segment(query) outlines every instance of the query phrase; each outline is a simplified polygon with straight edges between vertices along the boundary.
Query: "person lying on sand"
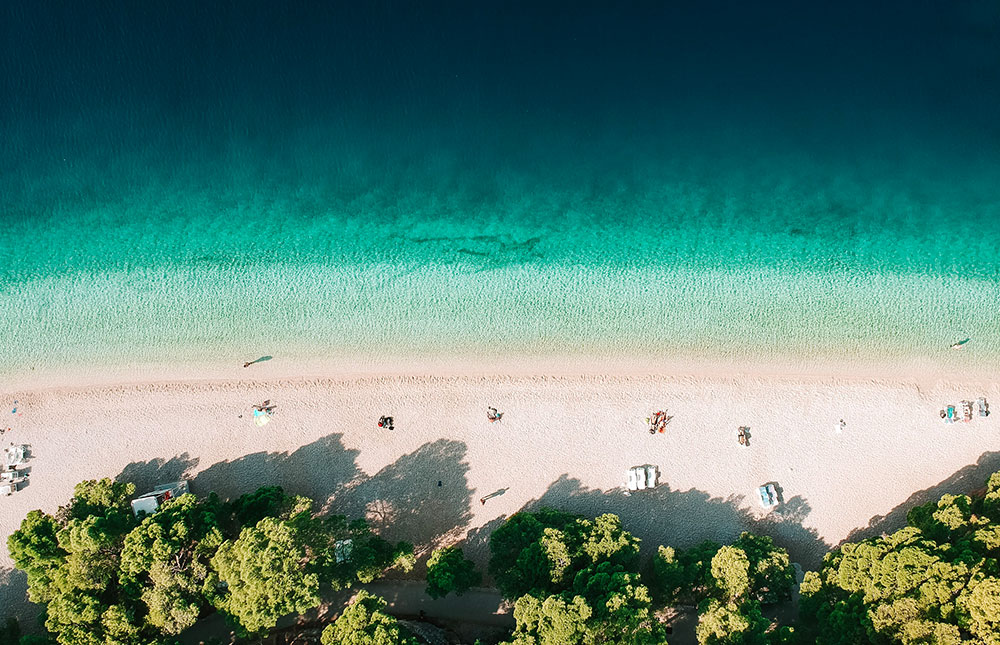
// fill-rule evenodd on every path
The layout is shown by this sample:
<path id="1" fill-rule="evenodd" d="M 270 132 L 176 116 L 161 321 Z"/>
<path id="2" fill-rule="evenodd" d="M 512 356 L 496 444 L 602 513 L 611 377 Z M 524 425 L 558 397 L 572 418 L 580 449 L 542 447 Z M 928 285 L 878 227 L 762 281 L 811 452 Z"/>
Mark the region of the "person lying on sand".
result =
<path id="1" fill-rule="evenodd" d="M 262 404 L 253 406 L 254 408 L 262 412 L 271 413 L 276 408 L 276 404 L 271 404 L 271 400 L 265 400 Z"/>
<path id="2" fill-rule="evenodd" d="M 487 415 L 489 422 L 495 422 L 501 420 L 503 413 L 498 411 L 495 407 L 489 407 Z"/>

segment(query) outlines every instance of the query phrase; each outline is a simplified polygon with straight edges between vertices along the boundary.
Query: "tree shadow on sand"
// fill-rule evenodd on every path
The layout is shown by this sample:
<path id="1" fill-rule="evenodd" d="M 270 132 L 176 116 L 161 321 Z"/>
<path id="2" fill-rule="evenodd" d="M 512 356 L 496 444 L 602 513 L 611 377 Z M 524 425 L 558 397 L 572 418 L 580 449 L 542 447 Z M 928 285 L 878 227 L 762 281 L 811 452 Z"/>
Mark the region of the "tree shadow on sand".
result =
<path id="1" fill-rule="evenodd" d="M 843 542 L 854 542 L 897 531 L 906 525 L 906 516 L 911 508 L 932 501 L 937 501 L 943 494 L 969 494 L 984 488 L 988 477 L 1000 469 L 1000 452 L 983 452 L 976 463 L 965 466 L 944 480 L 935 485 L 914 493 L 905 501 L 884 515 L 877 515 L 871 518 L 867 526 L 853 530 Z"/>
<path id="2" fill-rule="evenodd" d="M 290 452 L 272 453 L 264 452 L 252 453 L 230 461 L 219 462 L 198 473 L 191 487 L 200 495 L 214 492 L 224 499 L 231 499 L 264 486 L 280 485 L 287 493 L 306 496 L 314 500 L 316 511 L 327 512 L 331 501 L 344 487 L 362 476 L 356 464 L 359 450 L 348 450 L 343 443 L 341 434 L 331 434 Z"/>
<path id="3" fill-rule="evenodd" d="M 665 483 L 653 489 L 633 492 L 627 496 L 622 488 L 605 491 L 584 487 L 579 480 L 564 474 L 551 484 L 542 496 L 525 504 L 522 510 L 533 511 L 546 507 L 590 517 L 610 512 L 620 517 L 626 530 L 642 540 L 640 548 L 643 558 L 651 556 L 659 545 L 688 548 L 708 539 L 724 544 L 734 542 L 743 531 L 771 536 L 778 545 L 787 548 L 791 558 L 807 569 L 818 566 L 829 547 L 813 529 L 803 526 L 803 520 L 811 510 L 804 498 L 797 496 L 785 501 L 769 514 L 758 516 L 747 510 L 743 496 L 712 497 L 706 492 L 694 489 L 683 491 L 672 489 Z M 463 547 L 469 557 L 481 564 L 489 560 L 489 536 L 508 518 L 499 517 L 487 524 L 469 532 Z"/>
<path id="4" fill-rule="evenodd" d="M 0 600 L 3 610 L 0 614 L 0 622 L 4 621 L 9 617 L 17 618 L 23 631 L 27 633 L 34 633 L 40 630 L 40 626 L 35 619 L 40 615 L 44 608 L 29 601 L 27 597 L 27 578 L 24 572 L 13 568 L 7 569 L 0 569 Z"/>
<path id="5" fill-rule="evenodd" d="M 292 452 L 254 453 L 233 460 L 219 462 L 191 476 L 199 461 L 186 453 L 168 460 L 158 459 L 128 464 L 115 479 L 136 483 L 138 492 L 143 492 L 160 483 L 176 481 L 186 474 L 191 478 L 191 490 L 200 497 L 215 492 L 223 499 L 232 499 L 263 486 L 280 485 L 287 493 L 307 496 L 315 501 L 315 510 L 325 514 L 341 514 L 352 518 L 365 517 L 385 539 L 410 541 L 420 555 L 460 534 L 469 523 L 471 491 L 467 482 L 466 444 L 457 441 L 441 440 L 423 445 L 414 452 L 403 456 L 373 476 L 363 474 L 355 462 L 360 451 L 346 449 L 339 434 L 331 434 Z"/>
<path id="6" fill-rule="evenodd" d="M 190 478 L 190 474 L 198 464 L 199 460 L 186 453 L 168 459 L 158 458 L 143 462 L 134 462 L 126 466 L 115 479 L 119 481 L 134 483 L 136 487 L 136 493 L 141 494 L 151 490 L 157 485 L 177 481 L 183 478 Z"/>
<path id="7" fill-rule="evenodd" d="M 185 453 L 167 460 L 159 458 L 143 462 L 135 462 L 125 467 L 115 479 L 135 483 L 139 494 L 158 484 L 175 481 L 186 476 L 191 482 L 192 492 L 202 497 L 214 492 L 224 499 L 232 499 L 263 486 L 280 485 L 287 493 L 307 496 L 315 501 L 317 510 L 323 511 L 338 491 L 362 475 L 355 462 L 359 451 L 346 449 L 341 440 L 342 434 L 333 434 L 301 447 L 293 452 L 261 452 L 249 454 L 233 460 L 218 462 L 199 472 L 194 473 L 200 460 Z"/>
<path id="8" fill-rule="evenodd" d="M 465 460 L 467 448 L 463 442 L 442 439 L 422 446 L 414 452 L 403 456 L 371 477 L 362 479 L 349 486 L 337 499 L 338 512 L 366 518 L 378 532 L 389 540 L 404 540 L 416 544 L 418 557 L 427 554 L 436 547 L 459 537 L 471 520 L 470 503 L 472 492 L 467 483 L 468 464 Z"/>

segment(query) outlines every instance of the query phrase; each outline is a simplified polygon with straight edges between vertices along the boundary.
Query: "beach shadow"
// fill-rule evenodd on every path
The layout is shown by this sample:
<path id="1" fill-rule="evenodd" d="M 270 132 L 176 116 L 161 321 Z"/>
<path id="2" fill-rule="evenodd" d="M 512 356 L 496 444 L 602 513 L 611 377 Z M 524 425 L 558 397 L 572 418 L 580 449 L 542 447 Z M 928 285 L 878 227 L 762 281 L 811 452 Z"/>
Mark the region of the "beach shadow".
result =
<path id="1" fill-rule="evenodd" d="M 356 461 L 359 451 L 346 449 L 341 439 L 342 434 L 332 434 L 305 445 L 290 453 L 264 452 L 253 453 L 230 461 L 219 462 L 198 473 L 192 483 L 192 489 L 202 496 L 215 491 L 222 499 L 232 499 L 265 486 L 280 485 L 287 494 L 302 495 L 314 500 L 316 512 L 327 512 L 332 498 L 347 485 L 359 478 L 360 474 Z"/>
<path id="2" fill-rule="evenodd" d="M 664 484 L 626 496 L 623 489 L 600 490 L 587 488 L 577 479 L 562 474 L 539 499 L 528 503 L 523 510 L 536 510 L 547 507 L 592 517 L 606 512 L 620 516 L 626 529 L 641 540 L 640 551 L 644 558 L 652 555 L 659 545 L 688 548 L 707 540 L 726 544 L 735 541 L 743 531 L 772 537 L 778 545 L 787 549 L 792 560 L 800 563 L 805 569 L 818 567 L 830 546 L 820 538 L 815 530 L 803 526 L 802 522 L 811 510 L 803 498 L 794 497 L 778 507 L 784 511 L 758 516 L 746 509 L 743 496 L 715 497 L 697 489 L 675 490 Z"/>
<path id="3" fill-rule="evenodd" d="M 471 491 L 467 481 L 466 444 L 457 441 L 441 440 L 425 444 L 412 453 L 403 456 L 370 477 L 364 475 L 355 464 L 359 451 L 345 449 L 341 434 L 331 434 L 290 453 L 260 452 L 217 463 L 191 476 L 199 461 L 186 453 L 168 460 L 156 459 L 127 465 L 116 479 L 135 483 L 139 492 L 150 489 L 157 484 L 177 480 L 188 473 L 192 491 L 202 498 L 214 492 L 223 500 L 231 500 L 264 486 L 280 485 L 287 494 L 303 495 L 313 500 L 316 513 L 345 515 L 349 518 L 366 518 L 379 534 L 392 541 L 402 540 L 414 543 L 418 556 L 428 555 L 433 548 L 460 538 L 471 518 Z"/>
<path id="4" fill-rule="evenodd" d="M 115 477 L 116 481 L 132 483 L 136 485 L 136 493 L 141 494 L 151 490 L 159 484 L 174 482 L 185 478 L 190 479 L 189 474 L 197 465 L 200 460 L 191 457 L 187 452 L 167 460 L 158 458 L 142 462 L 134 462 L 128 465 Z"/>
<path id="5" fill-rule="evenodd" d="M 871 518 L 867 526 L 853 530 L 841 544 L 845 542 L 854 542 L 894 532 L 906 526 L 906 516 L 911 508 L 932 501 L 937 501 L 943 494 L 970 494 L 984 488 L 989 477 L 1000 469 L 1000 452 L 983 452 L 976 463 L 965 466 L 944 480 L 935 485 L 914 493 L 905 501 L 884 515 L 877 515 Z"/>
<path id="6" fill-rule="evenodd" d="M 42 624 L 44 607 L 30 602 L 27 596 L 27 578 L 25 573 L 19 570 L 12 568 L 8 569 L 0 569 L 0 601 L 3 607 L 3 612 L 0 616 L 0 620 L 5 620 L 9 617 L 17 618 L 23 633 L 39 633 L 42 629 Z"/>
<path id="7" fill-rule="evenodd" d="M 351 517 L 365 517 L 380 535 L 390 540 L 404 540 L 415 544 L 418 560 L 440 545 L 452 542 L 459 538 L 471 519 L 470 503 L 472 492 L 467 483 L 468 464 L 465 460 L 467 448 L 463 442 L 442 439 L 422 446 L 414 452 L 403 456 L 371 477 L 364 478 L 345 488 L 342 495 L 338 494 L 335 500 L 336 512 Z"/>
<path id="8" fill-rule="evenodd" d="M 360 476 L 355 460 L 360 451 L 346 449 L 341 440 L 342 434 L 326 436 L 291 453 L 254 453 L 229 461 L 217 462 L 201 472 L 194 473 L 200 459 L 185 453 L 167 460 L 159 458 L 127 465 L 115 480 L 135 483 L 137 494 L 149 490 L 157 485 L 185 478 L 189 479 L 192 492 L 203 498 L 214 492 L 222 499 L 233 499 L 264 486 L 280 485 L 287 493 L 307 496 L 316 501 L 316 511 L 323 511 L 336 492 Z"/>
<path id="9" fill-rule="evenodd" d="M 478 527 L 473 528 L 467 533 L 463 542 L 459 545 L 463 550 L 464 556 L 477 564 L 477 568 L 483 573 L 485 586 L 491 586 L 495 584 L 488 571 L 488 563 L 490 558 L 489 543 L 492 533 L 507 521 L 508 515 L 501 515 Z"/>

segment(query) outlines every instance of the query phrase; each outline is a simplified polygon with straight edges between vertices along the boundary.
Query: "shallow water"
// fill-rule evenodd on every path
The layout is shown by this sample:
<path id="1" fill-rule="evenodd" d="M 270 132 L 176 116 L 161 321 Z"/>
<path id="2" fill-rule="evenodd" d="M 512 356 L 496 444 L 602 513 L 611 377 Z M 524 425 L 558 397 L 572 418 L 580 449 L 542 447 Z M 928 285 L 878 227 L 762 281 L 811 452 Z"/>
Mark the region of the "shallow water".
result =
<path id="1" fill-rule="evenodd" d="M 69 364 L 131 364 L 250 353 L 332 355 L 345 351 L 678 354 L 758 358 L 939 358 L 950 343 L 971 336 L 966 359 L 985 366 L 1000 356 L 1000 130 L 994 114 L 1000 87 L 1000 12 L 986 4 L 881 15 L 860 7 L 746 9 L 719 3 L 683 13 L 672 7 L 614 10 L 588 3 L 569 15 L 521 4 L 401 9 L 392 3 L 316 10 L 259 5 L 46 9 L 7 4 L 0 59 L 7 110 L 0 124 L 0 331 L 2 371 Z"/>

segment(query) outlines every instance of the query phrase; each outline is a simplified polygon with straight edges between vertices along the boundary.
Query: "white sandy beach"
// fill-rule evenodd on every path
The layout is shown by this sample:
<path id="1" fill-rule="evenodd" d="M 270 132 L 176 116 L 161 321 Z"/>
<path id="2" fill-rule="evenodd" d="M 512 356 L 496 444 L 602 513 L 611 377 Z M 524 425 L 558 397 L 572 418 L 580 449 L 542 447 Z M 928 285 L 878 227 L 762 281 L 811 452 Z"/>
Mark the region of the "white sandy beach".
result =
<path id="1" fill-rule="evenodd" d="M 387 537 L 415 542 L 420 553 L 443 542 L 465 540 L 468 551 L 485 567 L 488 534 L 506 515 L 540 503 L 586 514 L 616 512 L 649 552 L 659 544 L 688 546 L 705 539 L 730 540 L 747 528 L 770 534 L 807 568 L 815 568 L 826 550 L 849 537 L 892 530 L 905 523 L 905 508 L 945 492 L 973 491 L 1000 465 L 1000 415 L 944 426 L 937 414 L 942 405 L 983 396 L 1000 402 L 1000 382 L 979 377 L 935 379 L 931 372 L 882 378 L 857 369 L 852 379 L 768 369 L 726 377 L 724 368 L 661 372 L 594 361 L 574 375 L 569 367 L 555 376 L 533 376 L 529 365 L 500 376 L 455 363 L 434 366 L 425 377 L 410 363 L 395 374 L 309 367 L 309 378 L 293 377 L 295 368 L 275 360 L 246 368 L 225 366 L 183 372 L 151 371 L 145 382 L 108 374 L 34 374 L 1 386 L 3 440 L 31 444 L 30 485 L 0 502 L 0 533 L 5 540 L 30 509 L 52 512 L 70 498 L 74 484 L 87 478 L 114 477 L 134 481 L 140 490 L 186 475 L 194 493 L 233 496 L 271 483 L 313 498 L 324 508 L 349 515 L 366 514 Z M 25 582 L 3 549 L 0 605 L 29 622 L 36 614 L 25 601 Z M 621 489 L 627 467 L 650 463 L 660 467 L 659 488 L 626 496 Z M 758 507 L 754 489 L 767 481 L 779 484 L 785 503 L 767 516 Z M 251 424 L 252 405 L 266 399 L 278 404 L 273 421 L 263 429 Z M 665 434 L 650 435 L 643 419 L 661 408 L 674 416 Z M 395 431 L 380 430 L 375 423 L 382 413 L 395 417 Z M 751 427 L 751 447 L 737 444 L 737 426 Z M 502 421 L 491 425 L 485 415 L 490 404 L 505 412 Z M 506 492 L 481 506 L 479 498 L 502 488 Z"/>

